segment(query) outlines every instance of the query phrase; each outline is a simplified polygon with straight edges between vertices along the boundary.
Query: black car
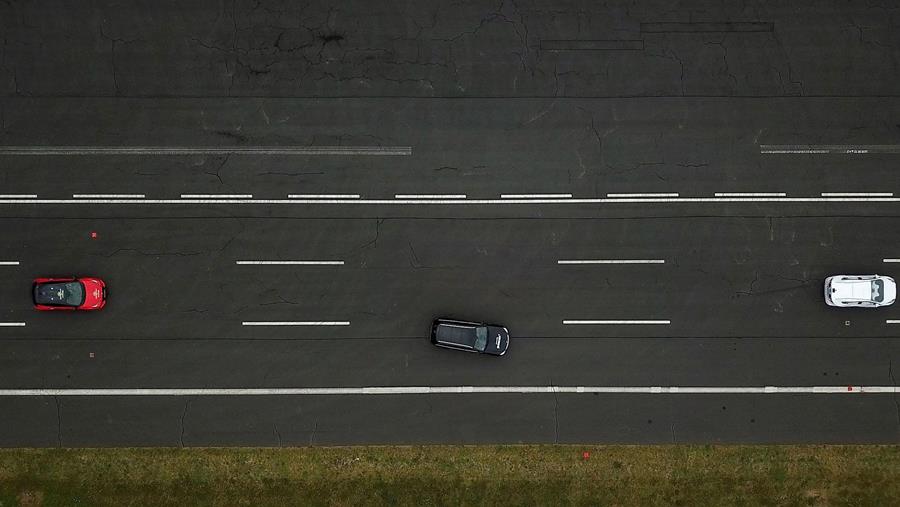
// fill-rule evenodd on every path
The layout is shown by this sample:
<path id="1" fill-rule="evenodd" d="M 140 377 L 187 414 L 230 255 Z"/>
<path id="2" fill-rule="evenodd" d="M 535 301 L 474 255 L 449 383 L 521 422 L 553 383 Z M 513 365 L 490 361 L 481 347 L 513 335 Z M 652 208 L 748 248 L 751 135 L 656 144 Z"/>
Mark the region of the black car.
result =
<path id="1" fill-rule="evenodd" d="M 483 353 L 500 356 L 506 353 L 509 343 L 509 333 L 507 328 L 497 325 L 441 318 L 437 318 L 433 323 L 431 333 L 431 342 L 437 346 L 470 352 Z"/>

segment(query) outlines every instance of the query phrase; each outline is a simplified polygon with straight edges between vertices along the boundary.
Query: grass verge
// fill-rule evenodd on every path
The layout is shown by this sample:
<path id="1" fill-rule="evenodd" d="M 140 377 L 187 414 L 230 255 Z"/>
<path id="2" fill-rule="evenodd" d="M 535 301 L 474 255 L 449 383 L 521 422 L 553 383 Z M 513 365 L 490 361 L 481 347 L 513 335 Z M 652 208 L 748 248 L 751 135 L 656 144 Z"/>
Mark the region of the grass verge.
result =
<path id="1" fill-rule="evenodd" d="M 900 500 L 900 446 L 559 446 L 441 446 L 257 449 L 0 449 L 0 506 L 65 505 L 477 505 L 896 505 Z"/>

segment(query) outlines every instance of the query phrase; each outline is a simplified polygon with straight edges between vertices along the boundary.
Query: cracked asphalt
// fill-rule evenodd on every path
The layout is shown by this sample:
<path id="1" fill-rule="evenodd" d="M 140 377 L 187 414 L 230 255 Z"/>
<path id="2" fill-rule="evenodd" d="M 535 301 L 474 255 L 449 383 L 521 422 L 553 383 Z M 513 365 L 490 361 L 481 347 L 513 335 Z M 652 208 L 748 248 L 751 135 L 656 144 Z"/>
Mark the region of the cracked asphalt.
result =
<path id="1" fill-rule="evenodd" d="M 822 279 L 837 273 L 900 275 L 900 234 L 898 152 L 900 141 L 900 8 L 890 2 L 681 2 L 677 9 L 662 1 L 304 2 L 226 0 L 142 4 L 1 2 L 0 11 L 0 147 L 411 147 L 411 155 L 308 155 L 227 153 L 202 155 L 16 155 L 0 151 L 0 259 L 20 264 L 0 267 L 0 322 L 25 322 L 23 327 L 0 327 L 0 389 L 373 387 L 377 386 L 896 386 L 893 357 L 900 357 L 900 307 L 858 311 L 827 308 L 822 297 Z M 900 440 L 900 405 L 896 394 L 497 394 L 215 396 L 0 396 L 0 446 L 182 446 L 552 442 L 679 443 L 757 442 L 896 443 Z M 33 277 L 68 274 L 101 276 L 110 288 L 109 305 L 97 313 L 53 314 L 32 311 L 29 290 Z M 498 359 L 434 349 L 426 335 L 436 315 L 503 323 L 513 335 L 508 355 Z M 597 201 L 611 194 L 669 196 L 609 202 L 504 202 L 504 195 L 550 195 Z M 846 152 L 762 154 L 764 146 L 849 146 Z M 669 320 L 667 325 L 565 325 L 564 320 Z M 564 259 L 659 259 L 664 263 L 560 265 Z M 405 202 L 395 195 L 466 195 L 458 204 Z M 175 202 L 184 194 L 247 194 L 250 200 Z M 247 322 L 350 321 L 347 326 L 242 326 Z M 262 260 L 339 260 L 341 265 L 237 265 Z M 705 202 L 682 200 L 749 193 L 772 194 L 772 199 Z M 76 194 L 142 195 L 131 202 L 76 201 Z M 319 202 L 285 202 L 290 194 L 352 197 Z M 822 194 L 883 194 L 884 199 L 823 199 Z"/>

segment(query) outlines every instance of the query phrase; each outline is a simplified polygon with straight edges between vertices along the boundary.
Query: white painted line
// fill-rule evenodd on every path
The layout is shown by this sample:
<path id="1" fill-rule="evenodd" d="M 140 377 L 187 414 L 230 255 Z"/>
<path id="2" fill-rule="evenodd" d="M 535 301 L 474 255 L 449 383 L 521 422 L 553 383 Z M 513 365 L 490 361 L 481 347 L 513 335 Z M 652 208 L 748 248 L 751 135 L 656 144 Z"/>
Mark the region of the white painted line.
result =
<path id="1" fill-rule="evenodd" d="M 853 394 L 900 394 L 900 386 L 878 386 L 834 385 L 829 386 L 729 386 L 725 387 L 703 386 L 405 386 L 278 388 L 98 388 L 52 389 L 43 388 L 27 389 L 0 389 L 0 396 L 12 397 L 57 396 L 286 396 L 347 395 L 412 395 L 435 394 L 635 394 L 662 395 L 761 395 L 784 394 L 828 395 Z"/>
<path id="2" fill-rule="evenodd" d="M 835 193 L 821 193 L 822 197 L 893 197 L 893 193 L 882 193 L 874 192 L 876 193 L 854 192 L 837 192 Z"/>
<path id="3" fill-rule="evenodd" d="M 606 260 L 601 259 L 597 260 L 558 260 L 557 263 L 561 265 L 597 264 L 664 264 L 666 261 L 659 259 L 614 259 Z"/>
<path id="4" fill-rule="evenodd" d="M 770 193 L 766 192 L 724 192 L 720 193 L 715 193 L 715 197 L 785 197 L 787 193 L 774 192 Z"/>
<path id="5" fill-rule="evenodd" d="M 115 199 L 119 198 L 136 199 L 141 199 L 145 198 L 145 194 L 73 194 L 73 198 L 79 199 L 83 198 L 90 199 Z"/>
<path id="6" fill-rule="evenodd" d="M 55 155 L 59 156 L 102 155 L 223 155 L 229 154 L 242 155 L 397 155 L 408 156 L 412 154 L 412 147 L 408 146 L 203 146 L 199 147 L 177 146 L 0 146 L 0 155 L 41 156 Z"/>
<path id="7" fill-rule="evenodd" d="M 289 194 L 287 198 L 296 199 L 359 199 L 361 195 L 357 194 Z"/>
<path id="8" fill-rule="evenodd" d="M 564 320 L 561 322 L 565 325 L 668 325 L 672 322 L 669 320 Z"/>
<path id="9" fill-rule="evenodd" d="M 333 260 L 329 261 L 309 260 L 278 261 L 260 261 L 240 260 L 235 263 L 238 265 L 344 265 L 344 261 L 337 261 Z"/>
<path id="10" fill-rule="evenodd" d="M 16 266 L 20 265 L 20 262 L 18 261 L 0 261 L 0 266 Z"/>
<path id="11" fill-rule="evenodd" d="M 446 198 L 439 196 L 432 199 L 423 196 L 389 199 L 253 199 L 234 197 L 224 197 L 168 199 L 0 199 L 0 204 L 45 204 L 50 205 L 83 204 L 109 205 L 114 204 L 166 205 L 173 204 L 180 205 L 191 204 L 290 205 L 323 204 L 338 205 L 348 204 L 361 205 L 470 205 L 563 204 L 571 205 L 592 204 L 701 204 L 744 203 L 900 203 L 900 197 L 721 197 L 646 198 L 582 198 L 560 199 L 466 199 L 462 195 L 457 198 Z"/>
<path id="12" fill-rule="evenodd" d="M 890 324 L 900 324 L 900 320 L 889 320 L 891 319 L 885 321 L 887 322 L 885 323 Z"/>
<path id="13" fill-rule="evenodd" d="M 882 260 L 885 263 L 900 263 L 900 258 L 886 258 Z"/>
<path id="14" fill-rule="evenodd" d="M 607 196 L 609 198 L 629 198 L 652 197 L 679 197 L 679 193 L 608 193 Z"/>
<path id="15" fill-rule="evenodd" d="M 241 323 L 244 326 L 349 326 L 351 322 L 347 321 L 246 321 Z"/>
<path id="16" fill-rule="evenodd" d="M 466 194 L 396 194 L 394 199 L 466 199 Z"/>
<path id="17" fill-rule="evenodd" d="M 24 322 L 0 322 L 0 327 L 23 327 L 27 324 Z"/>
<path id="18" fill-rule="evenodd" d="M 765 154 L 860 154 L 883 153 L 900 153 L 900 144 L 886 145 L 764 145 L 760 144 L 760 153 Z"/>
<path id="19" fill-rule="evenodd" d="M 37 198 L 37 194 L 0 194 L 0 199 L 32 199 Z"/>
<path id="20" fill-rule="evenodd" d="M 252 199 L 252 194 L 181 194 L 181 198 L 186 199 Z"/>
<path id="21" fill-rule="evenodd" d="M 574 195 L 565 193 L 563 194 L 501 194 L 501 199 L 523 199 L 546 198 L 572 198 Z"/>

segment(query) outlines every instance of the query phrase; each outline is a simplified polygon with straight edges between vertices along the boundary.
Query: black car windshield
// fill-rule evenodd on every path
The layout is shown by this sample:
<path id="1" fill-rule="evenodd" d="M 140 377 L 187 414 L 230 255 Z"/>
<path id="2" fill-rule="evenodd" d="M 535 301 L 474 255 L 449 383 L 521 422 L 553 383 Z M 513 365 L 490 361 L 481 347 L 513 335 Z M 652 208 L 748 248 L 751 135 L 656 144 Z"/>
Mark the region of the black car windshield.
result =
<path id="1" fill-rule="evenodd" d="M 876 279 L 872 283 L 872 300 L 879 303 L 884 301 L 884 281 Z"/>
<path id="2" fill-rule="evenodd" d="M 83 285 L 76 280 L 71 282 L 59 282 L 38 284 L 35 288 L 34 300 L 36 304 L 55 306 L 79 306 L 84 303 L 85 297 L 85 293 Z"/>
<path id="3" fill-rule="evenodd" d="M 474 344 L 474 348 L 480 352 L 483 352 L 485 349 L 487 344 L 488 330 L 486 326 L 480 326 L 475 329 L 476 338 Z"/>

